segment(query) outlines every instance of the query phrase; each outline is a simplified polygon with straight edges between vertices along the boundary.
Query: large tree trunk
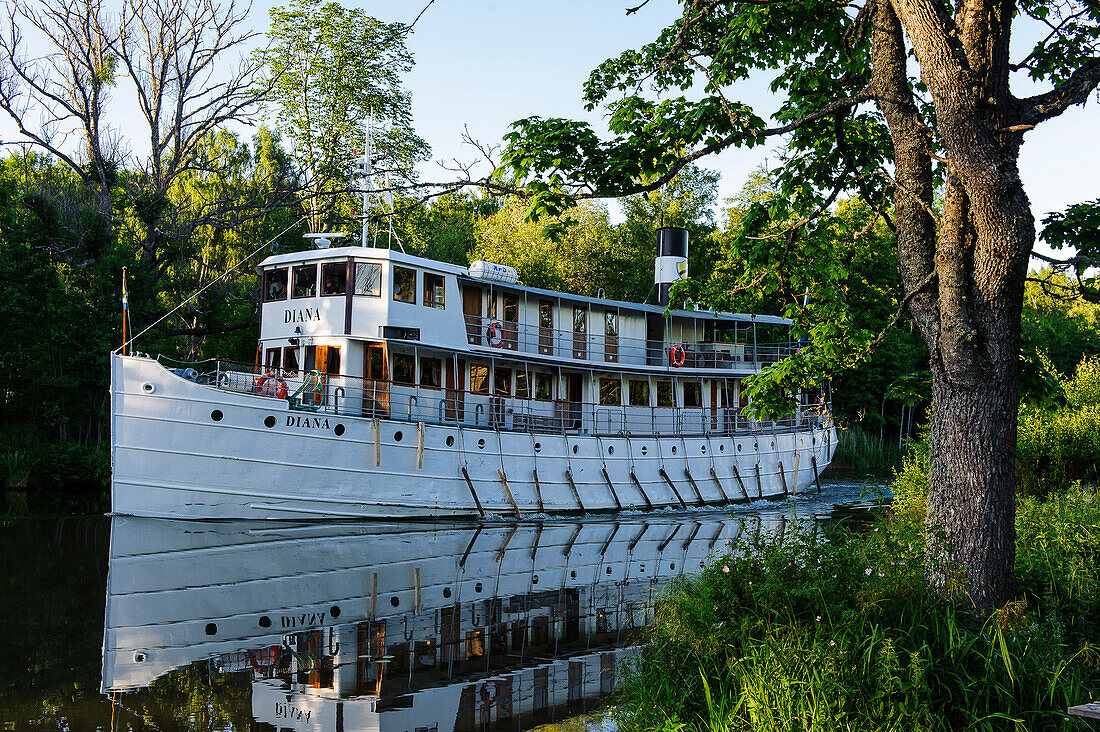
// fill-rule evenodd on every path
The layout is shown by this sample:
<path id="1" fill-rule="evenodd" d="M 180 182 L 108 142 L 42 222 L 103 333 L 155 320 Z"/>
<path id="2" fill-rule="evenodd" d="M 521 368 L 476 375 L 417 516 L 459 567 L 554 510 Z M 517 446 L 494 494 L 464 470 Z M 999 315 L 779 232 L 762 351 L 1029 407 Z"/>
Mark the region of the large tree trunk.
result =
<path id="1" fill-rule="evenodd" d="M 1015 459 L 1020 318 L 1026 267 L 1034 239 L 1034 220 L 1016 168 L 1020 136 L 1002 132 L 1007 74 L 1007 13 L 995 13 L 989 17 L 970 13 L 965 0 L 959 4 L 965 54 L 943 33 L 933 6 L 926 0 L 876 0 L 872 33 L 873 87 L 891 131 L 896 163 L 895 211 L 901 269 L 910 312 L 930 349 L 933 378 L 933 404 L 929 480 L 927 573 L 932 583 L 946 593 L 965 592 L 983 613 L 1002 605 L 1012 596 L 1015 552 Z M 936 107 L 936 130 L 946 161 L 947 184 L 938 222 L 932 219 L 931 160 L 935 153 L 908 86 L 903 28 L 911 40 Z"/>

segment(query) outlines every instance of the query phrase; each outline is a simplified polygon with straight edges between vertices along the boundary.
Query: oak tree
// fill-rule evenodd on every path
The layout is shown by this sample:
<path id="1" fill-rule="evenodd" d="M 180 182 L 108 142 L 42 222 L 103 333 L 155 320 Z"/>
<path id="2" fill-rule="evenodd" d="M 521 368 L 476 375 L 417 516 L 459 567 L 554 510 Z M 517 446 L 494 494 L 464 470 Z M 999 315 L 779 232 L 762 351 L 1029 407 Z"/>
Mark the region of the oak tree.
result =
<path id="1" fill-rule="evenodd" d="M 857 195 L 893 227 L 902 277 L 901 311 L 912 320 L 929 348 L 933 397 L 928 509 L 928 577 L 937 586 L 959 585 L 980 609 L 996 608 L 1010 598 L 1013 587 L 1015 459 L 1021 306 L 1029 258 L 1035 238 L 1035 219 L 1020 178 L 1018 156 L 1027 131 L 1087 100 L 1100 82 L 1100 3 L 1030 0 L 684 0 L 682 16 L 649 44 L 601 64 L 590 76 L 583 91 L 590 108 L 606 104 L 611 137 L 603 139 L 585 122 L 532 117 L 515 124 L 504 159 L 526 186 L 534 212 L 557 212 L 568 198 L 620 196 L 657 188 L 689 163 L 728 148 L 760 145 L 784 137 L 787 152 L 775 176 L 782 194 L 773 205 L 758 207 L 745 221 L 746 237 L 756 237 L 761 255 L 778 273 L 787 253 L 797 251 L 803 232 L 842 194 Z M 735 95 L 740 81 L 767 73 L 780 104 L 771 126 Z M 1013 57 L 1012 31 L 1030 25 L 1041 26 L 1040 38 L 1023 57 Z M 1026 97 L 1013 92 L 1020 74 L 1046 86 L 1043 92 Z M 787 287 L 788 302 L 799 300 L 802 292 Z M 815 349 L 830 348 L 815 335 Z M 784 222 L 779 232 L 767 222 Z"/>

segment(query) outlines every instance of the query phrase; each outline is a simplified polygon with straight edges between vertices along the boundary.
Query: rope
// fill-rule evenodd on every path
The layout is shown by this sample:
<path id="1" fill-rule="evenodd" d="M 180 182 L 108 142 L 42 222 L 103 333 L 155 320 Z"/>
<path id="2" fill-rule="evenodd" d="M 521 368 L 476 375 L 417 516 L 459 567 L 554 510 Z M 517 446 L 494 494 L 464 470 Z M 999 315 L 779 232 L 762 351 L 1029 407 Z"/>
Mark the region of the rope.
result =
<path id="1" fill-rule="evenodd" d="M 232 267 L 223 272 L 220 276 L 197 291 L 186 300 L 182 302 L 159 319 L 128 340 L 128 344 L 131 344 L 147 332 L 158 325 L 200 295 L 206 290 L 224 278 L 262 250 L 266 248 L 284 234 L 307 219 L 304 215 L 300 219 L 288 226 L 278 234 L 257 248 Z M 114 353 L 120 353 L 122 349 L 121 345 Z"/>

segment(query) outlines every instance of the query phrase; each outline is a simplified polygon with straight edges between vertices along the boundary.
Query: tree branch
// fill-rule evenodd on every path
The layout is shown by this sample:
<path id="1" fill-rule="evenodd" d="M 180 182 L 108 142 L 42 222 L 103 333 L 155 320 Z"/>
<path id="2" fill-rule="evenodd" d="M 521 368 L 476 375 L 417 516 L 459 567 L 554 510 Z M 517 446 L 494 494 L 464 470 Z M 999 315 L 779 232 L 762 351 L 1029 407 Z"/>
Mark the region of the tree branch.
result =
<path id="1" fill-rule="evenodd" d="M 1034 125 L 1060 115 L 1071 106 L 1085 103 L 1090 95 L 1100 84 L 1100 58 L 1091 58 L 1077 69 L 1064 81 L 1051 91 L 1016 101 L 1018 115 L 1017 124 Z"/>

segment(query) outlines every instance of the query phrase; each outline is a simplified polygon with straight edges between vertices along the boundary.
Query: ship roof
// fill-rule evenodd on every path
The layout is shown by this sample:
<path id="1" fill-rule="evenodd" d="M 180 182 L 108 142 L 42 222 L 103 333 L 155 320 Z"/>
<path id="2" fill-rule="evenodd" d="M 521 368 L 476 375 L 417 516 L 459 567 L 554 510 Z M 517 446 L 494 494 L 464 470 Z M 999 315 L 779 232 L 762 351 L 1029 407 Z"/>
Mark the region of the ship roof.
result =
<path id="1" fill-rule="evenodd" d="M 496 288 L 524 292 L 539 296 L 564 299 L 573 302 L 593 304 L 605 307 L 609 306 L 649 313 L 665 314 L 666 310 L 663 306 L 602 298 L 557 291 L 520 284 L 508 284 L 471 277 L 467 267 L 408 254 L 390 249 L 358 246 L 347 246 L 308 250 L 270 256 L 258 264 L 257 269 L 273 266 L 351 257 L 378 259 L 414 266 L 438 272 L 453 274 L 465 281 L 489 285 Z M 690 310 L 676 309 L 671 311 L 672 316 L 700 319 L 716 319 L 764 324 L 787 325 L 792 323 L 791 319 L 771 315 L 744 313 L 716 312 L 711 310 Z"/>

